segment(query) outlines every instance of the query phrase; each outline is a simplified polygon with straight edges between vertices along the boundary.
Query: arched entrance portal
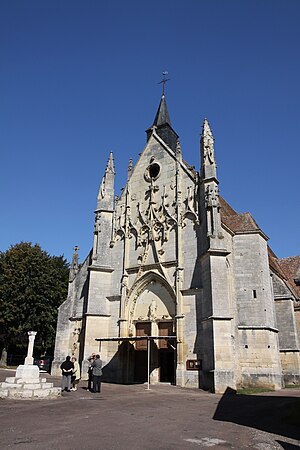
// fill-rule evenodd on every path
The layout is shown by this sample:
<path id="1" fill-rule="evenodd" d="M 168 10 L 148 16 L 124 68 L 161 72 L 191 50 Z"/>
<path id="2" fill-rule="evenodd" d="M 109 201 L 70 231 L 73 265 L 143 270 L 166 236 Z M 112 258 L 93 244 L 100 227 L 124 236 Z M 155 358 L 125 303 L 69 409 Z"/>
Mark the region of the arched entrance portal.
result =
<path id="1" fill-rule="evenodd" d="M 152 277 L 147 276 L 135 295 L 129 307 L 129 328 L 131 336 L 176 336 L 175 321 L 175 299 L 172 291 L 165 281 L 154 275 L 150 276 Z M 149 340 L 150 350 L 150 378 L 151 382 L 167 382 L 175 384 L 176 350 L 174 340 L 164 339 Z M 148 368 L 147 340 L 139 340 L 134 343 L 135 348 L 134 357 L 134 382 L 146 382 L 148 378 Z"/>

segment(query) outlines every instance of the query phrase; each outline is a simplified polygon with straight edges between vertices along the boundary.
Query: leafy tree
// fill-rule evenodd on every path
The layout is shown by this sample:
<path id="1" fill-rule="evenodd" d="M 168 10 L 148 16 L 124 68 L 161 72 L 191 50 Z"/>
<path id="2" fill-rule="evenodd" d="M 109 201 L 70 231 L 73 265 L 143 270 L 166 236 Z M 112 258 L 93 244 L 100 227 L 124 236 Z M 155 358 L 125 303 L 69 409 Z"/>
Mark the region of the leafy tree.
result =
<path id="1" fill-rule="evenodd" d="M 26 242 L 22 242 L 10 247 L 6 252 L 0 252 L 0 336 L 1 346 L 4 351 L 11 345 L 27 346 L 28 338 L 27 331 L 32 330 L 37 331 L 35 346 L 39 347 L 43 353 L 54 344 L 58 307 L 67 297 L 69 266 L 63 257 L 51 256 L 39 246 Z"/>

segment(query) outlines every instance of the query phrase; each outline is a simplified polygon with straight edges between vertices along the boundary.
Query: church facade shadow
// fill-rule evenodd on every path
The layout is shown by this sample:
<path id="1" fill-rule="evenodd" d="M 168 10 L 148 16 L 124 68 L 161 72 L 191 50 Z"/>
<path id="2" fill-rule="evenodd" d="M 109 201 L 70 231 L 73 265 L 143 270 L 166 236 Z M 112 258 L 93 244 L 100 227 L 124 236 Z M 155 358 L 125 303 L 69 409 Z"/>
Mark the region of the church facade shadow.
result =
<path id="1" fill-rule="evenodd" d="M 222 397 L 213 416 L 214 420 L 234 423 L 270 433 L 297 440 L 300 440 L 300 398 L 295 397 L 266 395 L 239 395 L 233 390 L 228 388 Z M 276 441 L 287 450 L 299 448 L 287 443 Z"/>
<path id="2" fill-rule="evenodd" d="M 300 446 L 285 442 L 280 440 L 276 440 L 276 442 L 280 445 L 281 445 L 284 450 L 299 450 L 300 448 Z"/>

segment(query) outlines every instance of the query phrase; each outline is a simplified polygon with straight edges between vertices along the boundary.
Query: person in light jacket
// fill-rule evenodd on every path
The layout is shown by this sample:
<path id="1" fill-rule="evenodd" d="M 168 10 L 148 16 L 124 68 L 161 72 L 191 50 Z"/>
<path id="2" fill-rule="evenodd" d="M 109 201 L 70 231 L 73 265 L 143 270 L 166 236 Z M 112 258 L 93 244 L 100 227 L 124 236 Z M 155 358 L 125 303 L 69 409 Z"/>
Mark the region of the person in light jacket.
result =
<path id="1" fill-rule="evenodd" d="M 96 393 L 100 393 L 101 391 L 101 386 L 102 366 L 102 362 L 99 354 L 97 354 L 95 359 L 91 366 L 93 370 L 93 392 Z"/>
<path id="2" fill-rule="evenodd" d="M 76 357 L 73 356 L 71 359 L 71 362 L 73 362 L 74 366 L 73 372 L 71 378 L 72 387 L 71 389 L 72 391 L 76 391 L 77 390 L 77 386 L 80 380 L 81 376 L 80 371 L 80 367 Z"/>

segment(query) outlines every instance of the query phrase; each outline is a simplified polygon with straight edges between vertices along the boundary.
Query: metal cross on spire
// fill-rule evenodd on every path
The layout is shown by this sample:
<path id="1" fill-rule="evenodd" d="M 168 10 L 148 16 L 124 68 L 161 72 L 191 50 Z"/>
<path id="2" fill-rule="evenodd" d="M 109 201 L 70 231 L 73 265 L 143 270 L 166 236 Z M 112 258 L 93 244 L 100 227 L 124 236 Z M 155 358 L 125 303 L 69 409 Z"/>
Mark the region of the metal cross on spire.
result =
<path id="1" fill-rule="evenodd" d="M 169 74 L 167 73 L 169 72 L 165 71 L 163 73 L 162 71 L 163 79 L 159 82 L 158 83 L 158 84 L 162 84 L 162 96 L 164 96 L 165 90 L 165 86 L 166 82 L 170 80 L 171 79 L 165 77 Z"/>

